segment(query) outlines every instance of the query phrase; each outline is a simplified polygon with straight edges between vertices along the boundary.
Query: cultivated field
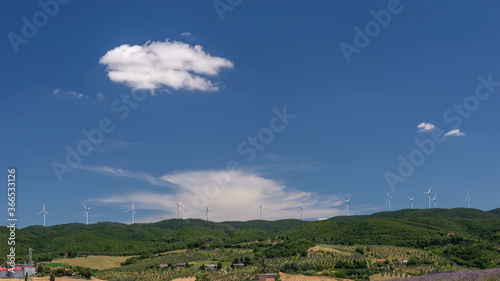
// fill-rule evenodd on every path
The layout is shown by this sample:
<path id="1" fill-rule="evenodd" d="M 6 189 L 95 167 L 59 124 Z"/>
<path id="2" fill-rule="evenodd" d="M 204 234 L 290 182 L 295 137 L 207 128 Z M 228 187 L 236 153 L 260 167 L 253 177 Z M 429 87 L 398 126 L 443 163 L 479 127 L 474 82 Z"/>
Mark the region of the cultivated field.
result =
<path id="1" fill-rule="evenodd" d="M 87 258 L 81 257 L 74 258 L 70 259 L 55 259 L 50 263 L 59 263 L 66 264 L 72 266 L 79 266 L 86 267 L 94 269 L 102 270 L 111 268 L 120 267 L 120 263 L 131 257 L 132 256 L 88 256 Z"/>
<path id="2" fill-rule="evenodd" d="M 56 280 L 59 281 L 72 281 L 85 280 L 89 280 L 87 279 L 78 279 L 67 277 L 56 277 Z M 45 276 L 47 277 L 34 277 L 34 281 L 49 281 L 50 276 Z M 93 278 L 93 276 L 91 280 L 98 281 L 102 281 L 104 280 Z M 5 279 L 8 280 L 24 280 L 24 278 L 18 279 L 14 279 L 10 278 L 12 279 Z"/>
<path id="3" fill-rule="evenodd" d="M 312 276 L 296 275 L 292 275 L 284 273 L 280 273 L 280 279 L 283 281 L 329 281 L 346 280 L 350 280 L 348 279 L 342 279 L 330 277 L 318 276 Z"/>

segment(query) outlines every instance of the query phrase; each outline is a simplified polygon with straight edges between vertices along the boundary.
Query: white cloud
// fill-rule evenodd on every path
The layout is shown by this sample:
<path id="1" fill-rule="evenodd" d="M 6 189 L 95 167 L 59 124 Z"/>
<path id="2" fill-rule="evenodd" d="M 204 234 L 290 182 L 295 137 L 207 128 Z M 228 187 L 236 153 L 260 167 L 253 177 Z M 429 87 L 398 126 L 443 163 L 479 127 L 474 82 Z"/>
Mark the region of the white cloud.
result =
<path id="1" fill-rule="evenodd" d="M 192 36 L 193 35 L 189 32 L 184 32 L 179 35 L 182 36 L 188 38 Z"/>
<path id="2" fill-rule="evenodd" d="M 67 91 L 63 92 L 58 88 L 54 90 L 53 91 L 53 95 L 58 96 L 64 96 L 70 98 L 77 98 L 75 99 L 87 98 L 88 96 L 81 93 L 77 93 L 77 92 L 70 90 L 72 91 Z"/>
<path id="3" fill-rule="evenodd" d="M 97 95 L 97 100 L 100 101 L 104 101 L 105 99 L 105 97 L 100 91 Z"/>
<path id="4" fill-rule="evenodd" d="M 445 136 L 463 136 L 467 135 L 459 130 L 461 129 L 454 129 L 450 131 L 449 130 L 446 134 L 445 132 Z"/>
<path id="5" fill-rule="evenodd" d="M 107 66 L 108 76 L 111 80 L 118 83 L 122 83 L 135 90 L 154 90 L 166 86 L 175 89 L 197 90 L 204 91 L 215 91 L 219 90 L 219 85 L 207 79 L 206 76 L 215 76 L 220 72 L 222 68 L 232 68 L 234 63 L 224 58 L 211 56 L 199 45 L 192 46 L 186 43 L 166 40 L 165 42 L 149 42 L 141 46 L 124 44 L 109 51 L 100 59 L 100 63 Z"/>
<path id="6" fill-rule="evenodd" d="M 427 123 L 423 122 L 421 123 L 416 127 L 418 128 L 420 132 L 426 132 L 431 131 L 435 129 L 435 125 L 434 125 L 430 123 Z"/>
<path id="7" fill-rule="evenodd" d="M 125 206 L 133 201 L 138 209 L 160 211 L 155 216 L 141 219 L 144 222 L 172 218 L 177 216 L 177 207 L 174 203 L 184 199 L 180 215 L 184 218 L 204 218 L 205 213 L 204 206 L 214 207 L 210 210 L 210 218 L 216 221 L 239 220 L 241 221 L 259 219 L 259 200 L 264 203 L 263 218 L 272 220 L 279 219 L 300 217 L 299 200 L 306 208 L 304 212 L 304 218 L 316 219 L 322 217 L 330 217 L 345 214 L 341 198 L 334 196 L 319 196 L 313 193 L 290 188 L 278 182 L 264 178 L 256 174 L 242 171 L 225 171 L 221 170 L 209 171 L 194 171 L 178 172 L 165 175 L 153 181 L 142 174 L 109 168 L 105 172 L 119 176 L 132 177 L 159 185 L 173 187 L 161 192 L 143 191 L 125 194 L 121 193 L 110 197 L 92 200 L 104 204 L 116 204 Z"/>

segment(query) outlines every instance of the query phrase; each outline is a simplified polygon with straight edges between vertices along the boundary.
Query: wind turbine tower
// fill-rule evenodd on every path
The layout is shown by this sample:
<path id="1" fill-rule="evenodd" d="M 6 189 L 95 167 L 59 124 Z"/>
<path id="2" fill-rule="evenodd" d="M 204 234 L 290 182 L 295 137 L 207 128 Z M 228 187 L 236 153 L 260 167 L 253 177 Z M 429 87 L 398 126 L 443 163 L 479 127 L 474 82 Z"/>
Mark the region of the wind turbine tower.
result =
<path id="1" fill-rule="evenodd" d="M 85 209 L 84 214 L 84 218 L 86 218 L 86 225 L 90 224 L 89 223 L 89 210 L 93 207 L 87 207 L 83 201 L 82 203 Z"/>
<path id="2" fill-rule="evenodd" d="M 437 208 L 437 194 L 435 194 L 433 199 L 432 199 L 434 203 L 434 208 Z"/>
<path id="3" fill-rule="evenodd" d="M 41 211 L 36 215 L 39 215 L 43 213 L 43 217 L 44 221 L 43 225 L 45 228 L 46 224 L 46 215 L 49 215 L 47 211 L 46 212 L 45 202 L 43 202 L 43 207 L 42 211 Z"/>
<path id="4" fill-rule="evenodd" d="M 346 206 L 346 215 L 349 216 L 349 204 L 351 197 L 346 200 L 344 199 L 342 200 L 345 202 Z"/>
<path id="5" fill-rule="evenodd" d="M 391 198 L 392 198 L 394 197 L 390 196 L 389 192 L 387 190 L 387 195 L 386 206 L 388 203 L 388 211 L 391 211 Z"/>
<path id="6" fill-rule="evenodd" d="M 411 203 L 411 209 L 413 209 L 413 206 L 414 196 L 412 197 L 408 196 L 409 199 Z"/>
<path id="7" fill-rule="evenodd" d="M 263 205 L 261 201 L 260 204 L 258 208 L 260 209 L 260 220 L 262 220 L 262 210 L 264 206 Z"/>
<path id="8" fill-rule="evenodd" d="M 179 201 L 181 202 L 175 203 L 177 205 L 178 209 L 178 219 L 182 218 L 180 216 L 180 207 L 183 202 L 184 201 Z"/>
<path id="9" fill-rule="evenodd" d="M 467 208 L 470 208 L 470 194 L 468 190 L 467 189 L 467 193 L 465 201 L 467 202 Z"/>
<path id="10" fill-rule="evenodd" d="M 431 188 L 433 187 L 430 187 L 428 191 L 423 193 L 426 195 L 428 195 L 429 205 L 428 205 L 430 210 L 431 206 Z"/>
<path id="11" fill-rule="evenodd" d="M 212 207 L 208 207 L 204 208 L 206 209 L 206 221 L 209 221 L 209 212 Z"/>
<path id="12" fill-rule="evenodd" d="M 131 212 L 132 216 L 132 224 L 136 223 L 135 222 L 135 218 L 134 215 L 138 214 L 135 211 L 135 203 L 133 202 L 131 209 L 130 209 L 126 211 L 125 212 L 125 213 L 130 212 Z"/>
<path id="13" fill-rule="evenodd" d="M 307 207 L 302 206 L 302 205 L 299 201 L 299 207 L 300 205 L 299 209 L 300 207 L 300 220 L 304 220 L 302 218 L 302 214 L 304 213 L 304 209 Z"/>

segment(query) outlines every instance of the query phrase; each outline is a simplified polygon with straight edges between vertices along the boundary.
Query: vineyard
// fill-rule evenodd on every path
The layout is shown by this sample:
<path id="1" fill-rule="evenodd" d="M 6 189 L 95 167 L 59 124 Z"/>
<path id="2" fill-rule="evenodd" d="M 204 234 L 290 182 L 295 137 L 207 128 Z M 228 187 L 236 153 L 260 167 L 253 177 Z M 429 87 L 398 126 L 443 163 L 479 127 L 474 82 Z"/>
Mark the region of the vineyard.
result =
<path id="1" fill-rule="evenodd" d="M 460 271 L 464 268 L 444 258 L 419 249 L 390 246 L 371 245 L 367 246 L 327 245 L 318 245 L 310 248 L 304 253 L 292 256 L 267 259 L 266 264 L 271 268 L 279 269 L 288 273 L 315 276 L 329 276 L 341 278 L 370 278 L 370 280 L 383 280 L 427 274 Z M 256 268 L 254 264 L 248 264 L 244 269 L 232 269 L 230 265 L 235 260 L 257 261 L 259 254 L 249 249 L 229 249 L 210 249 L 206 250 L 192 249 L 164 253 L 121 267 L 99 272 L 95 276 L 101 279 L 121 281 L 119 280 L 170 280 L 183 277 L 191 277 L 200 274 L 206 275 L 213 280 L 227 281 L 232 280 L 244 280 L 252 276 Z M 403 264 L 398 262 L 398 258 L 417 258 L 426 264 L 411 265 Z M 218 264 L 222 265 L 222 270 L 201 270 L 206 264 Z M 189 263 L 188 267 L 178 268 L 174 265 Z M 387 259 L 387 263 L 377 263 L 377 259 Z M 159 264 L 170 265 L 165 268 L 158 268 Z"/>

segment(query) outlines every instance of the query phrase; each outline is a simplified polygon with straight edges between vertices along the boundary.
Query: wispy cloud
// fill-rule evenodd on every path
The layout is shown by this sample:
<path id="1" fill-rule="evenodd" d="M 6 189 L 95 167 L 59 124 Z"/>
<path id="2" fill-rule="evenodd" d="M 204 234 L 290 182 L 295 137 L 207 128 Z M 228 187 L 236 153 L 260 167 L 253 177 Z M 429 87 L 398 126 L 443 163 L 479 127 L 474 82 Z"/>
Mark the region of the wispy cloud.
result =
<path id="1" fill-rule="evenodd" d="M 233 63 L 225 58 L 212 56 L 205 51 L 202 46 L 198 45 L 192 46 L 182 42 L 167 40 L 164 42 L 148 42 L 144 45 L 122 45 L 109 51 L 100 59 L 100 63 L 107 66 L 108 76 L 111 80 L 118 83 L 122 83 L 135 90 L 149 90 L 153 91 L 165 86 L 177 89 L 207 91 L 219 91 L 219 85 L 206 78 L 206 76 L 215 76 L 224 68 L 233 68 Z"/>
<path id="2" fill-rule="evenodd" d="M 467 135 L 459 130 L 461 129 L 454 129 L 445 133 L 445 136 L 463 136 Z"/>
<path id="3" fill-rule="evenodd" d="M 100 92 L 96 95 L 98 96 L 96 97 L 98 101 L 103 101 L 107 98 Z"/>
<path id="4" fill-rule="evenodd" d="M 134 172 L 122 169 L 118 169 L 107 166 L 80 166 L 77 168 L 84 170 L 98 173 L 108 175 L 119 177 L 128 178 L 146 182 L 153 186 L 157 186 L 174 187 L 168 182 L 167 182 L 161 178 L 151 175 L 147 173 L 139 172 Z"/>
<path id="5" fill-rule="evenodd" d="M 182 32 L 180 35 L 180 36 L 188 38 L 192 36 L 193 35 L 189 32 Z"/>
<path id="6" fill-rule="evenodd" d="M 88 96 L 81 93 L 78 93 L 72 90 L 70 91 L 62 91 L 58 88 L 54 90 L 53 91 L 53 95 L 58 96 L 64 96 L 66 97 L 79 99 L 83 98 L 87 98 Z"/>
<path id="7" fill-rule="evenodd" d="M 312 218 L 329 217 L 344 214 L 341 197 L 320 195 L 288 187 L 283 184 L 250 172 L 214 170 L 208 171 L 188 171 L 171 173 L 158 178 L 145 174 L 104 167 L 99 167 L 95 169 L 86 169 L 121 177 L 128 177 L 142 180 L 152 184 L 171 187 L 163 192 L 142 191 L 125 194 L 118 194 L 104 198 L 93 199 L 103 204 L 114 204 L 121 205 L 135 202 L 138 209 L 154 210 L 163 212 L 154 217 L 158 220 L 175 217 L 177 213 L 176 201 L 183 200 L 182 211 L 182 218 L 204 218 L 204 206 L 214 207 L 210 212 L 210 217 L 215 221 L 238 220 L 250 220 L 259 218 L 259 200 L 264 204 L 263 217 L 267 219 L 297 218 L 300 216 L 299 201 L 306 207 L 304 211 L 304 218 Z M 144 222 L 152 218 L 142 218 Z"/>
<path id="8" fill-rule="evenodd" d="M 431 131 L 435 129 L 435 125 L 434 125 L 430 123 L 427 123 L 423 122 L 416 126 L 419 130 L 419 132 L 427 132 Z"/>

